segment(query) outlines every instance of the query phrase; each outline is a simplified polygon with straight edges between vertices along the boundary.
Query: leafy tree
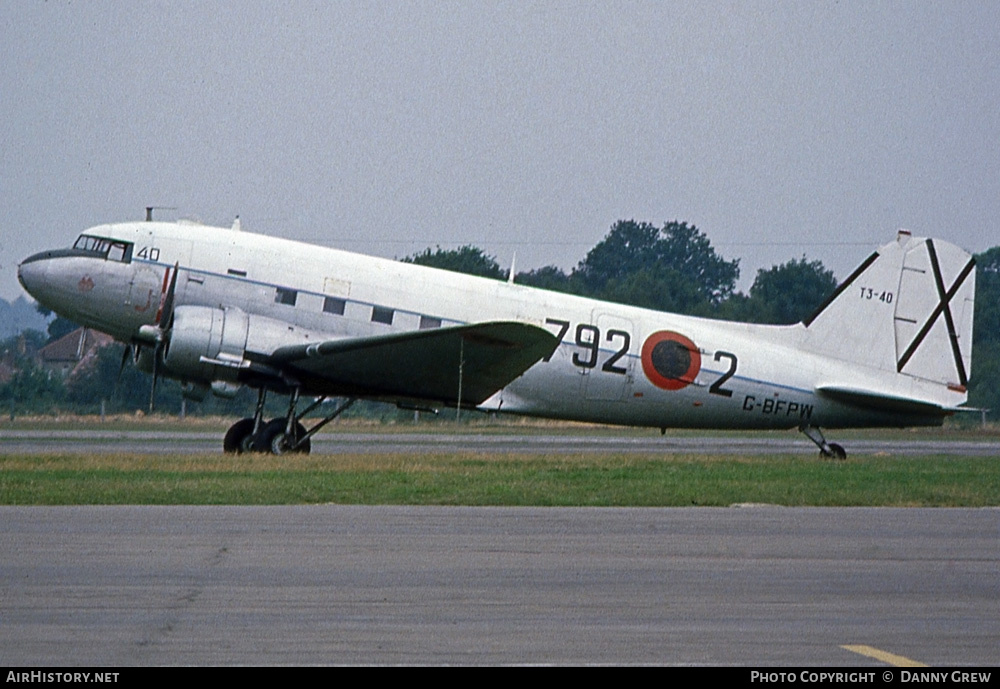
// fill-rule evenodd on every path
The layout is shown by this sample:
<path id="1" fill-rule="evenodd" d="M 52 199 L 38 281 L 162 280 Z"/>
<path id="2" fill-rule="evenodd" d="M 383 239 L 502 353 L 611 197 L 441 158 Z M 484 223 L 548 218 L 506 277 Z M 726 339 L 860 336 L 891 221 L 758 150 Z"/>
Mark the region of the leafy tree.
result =
<path id="1" fill-rule="evenodd" d="M 46 344 L 46 336 L 38 330 L 29 329 L 0 341 L 0 359 L 9 365 L 16 366 L 17 362 L 33 357 L 39 349 Z"/>
<path id="2" fill-rule="evenodd" d="M 804 257 L 767 269 L 760 269 L 749 292 L 747 320 L 764 323 L 781 324 L 797 323 L 808 317 L 836 288 L 837 283 L 832 271 L 826 269 L 819 259 L 809 262 Z"/>
<path id="3" fill-rule="evenodd" d="M 1000 342 L 995 341 L 989 342 L 978 342 L 973 344 L 973 360 L 972 373 L 969 383 L 969 399 L 968 403 L 970 407 L 990 410 L 989 417 L 993 419 L 1000 419 Z"/>
<path id="4" fill-rule="evenodd" d="M 53 342 L 72 332 L 80 327 L 77 323 L 65 318 L 61 316 L 58 316 L 50 322 L 47 329 L 49 337 L 48 342 Z"/>
<path id="5" fill-rule="evenodd" d="M 659 238 L 660 230 L 652 224 L 631 220 L 617 222 L 602 241 L 589 251 L 587 255 L 574 272 L 591 293 L 599 293 L 611 280 L 624 278 L 648 268 L 659 262 Z"/>
<path id="6" fill-rule="evenodd" d="M 68 399 L 75 404 L 93 408 L 103 401 L 110 401 L 117 396 L 117 402 L 124 398 L 135 397 L 144 400 L 128 406 L 135 408 L 144 409 L 148 407 L 149 383 L 148 378 L 127 363 L 125 368 L 121 370 L 120 384 L 116 387 L 124 345 L 115 343 L 99 349 L 92 363 L 67 381 L 67 391 Z M 121 394 L 115 394 L 120 389 Z"/>
<path id="7" fill-rule="evenodd" d="M 693 281 L 699 293 L 713 305 L 717 305 L 729 297 L 735 291 L 735 284 L 740 275 L 739 260 L 726 261 L 716 254 L 707 237 L 694 226 L 683 223 L 673 222 L 665 225 L 662 231 L 663 237 L 661 241 L 663 252 L 660 259 L 677 270 L 685 277 Z"/>
<path id="8" fill-rule="evenodd" d="M 518 273 L 515 279 L 516 283 L 554 291 L 570 293 L 578 293 L 579 288 L 577 283 L 573 281 L 571 276 L 555 266 L 551 265 L 525 272 Z"/>
<path id="9" fill-rule="evenodd" d="M 6 338 L 28 329 L 45 330 L 46 318 L 38 312 L 36 302 L 31 302 L 23 296 L 19 296 L 10 303 L 0 297 L 0 338 Z"/>
<path id="10" fill-rule="evenodd" d="M 694 283 L 685 277 L 680 271 L 664 265 L 654 265 L 624 276 L 609 280 L 599 294 L 601 299 L 652 309 L 698 315 L 707 315 L 710 309 L 709 303 Z"/>
<path id="11" fill-rule="evenodd" d="M 648 223 L 629 220 L 616 223 L 605 238 L 590 251 L 574 272 L 574 276 L 582 281 L 588 293 L 594 297 L 686 313 L 703 313 L 720 304 L 733 294 L 739 274 L 738 260 L 726 261 L 717 255 L 706 236 L 694 226 L 683 222 L 669 222 L 659 229 Z"/>
<path id="12" fill-rule="evenodd" d="M 7 338 L 0 343 L 0 361 L 11 376 L 0 384 L 0 413 L 11 413 L 15 411 L 46 411 L 52 406 L 60 403 L 65 398 L 65 391 L 59 376 L 52 375 L 37 365 L 34 359 L 36 353 L 45 343 L 45 336 L 40 331 L 27 330 L 19 334 Z"/>
<path id="13" fill-rule="evenodd" d="M 99 348 L 94 362 L 66 381 L 67 399 L 82 410 L 96 411 L 104 401 L 107 411 L 148 411 L 152 380 L 150 375 L 139 370 L 128 360 L 123 368 L 121 362 L 125 347 L 118 342 Z M 158 380 L 154 405 L 156 410 L 175 412 L 180 408 L 181 388 L 179 383 L 162 375 Z"/>
<path id="14" fill-rule="evenodd" d="M 48 411 L 65 400 L 65 389 L 61 377 L 45 370 L 39 366 L 29 357 L 17 357 L 16 365 L 11 378 L 0 386 L 0 409 L 14 411 L 14 410 L 35 412 Z"/>
<path id="15" fill-rule="evenodd" d="M 495 257 L 487 255 L 480 249 L 471 245 L 466 245 L 454 250 L 445 250 L 439 246 L 433 251 L 429 248 L 423 252 L 400 259 L 404 262 L 439 268 L 462 273 L 501 280 L 506 279 L 508 273 L 499 266 Z"/>
<path id="16" fill-rule="evenodd" d="M 1000 342 L 1000 245 L 975 256 L 976 264 L 976 296 L 974 316 L 974 342 Z"/>
<path id="17" fill-rule="evenodd" d="M 991 418 L 1000 418 L 1000 245 L 976 255 L 976 298 L 974 310 L 973 361 L 969 387 L 969 406 L 991 409 Z"/>
<path id="18" fill-rule="evenodd" d="M 52 342 L 66 335 L 80 327 L 77 323 L 58 315 L 54 319 L 49 322 L 47 330 L 48 334 L 48 342 Z M 38 313 L 47 318 L 55 314 L 52 310 L 39 303 L 35 303 L 35 309 Z"/>

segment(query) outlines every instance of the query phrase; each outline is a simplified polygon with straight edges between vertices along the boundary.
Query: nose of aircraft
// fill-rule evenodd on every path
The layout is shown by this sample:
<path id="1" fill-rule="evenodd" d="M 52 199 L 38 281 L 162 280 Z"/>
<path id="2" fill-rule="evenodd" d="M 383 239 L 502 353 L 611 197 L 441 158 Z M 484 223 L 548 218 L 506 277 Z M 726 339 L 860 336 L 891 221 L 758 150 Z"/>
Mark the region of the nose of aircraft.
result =
<path id="1" fill-rule="evenodd" d="M 46 251 L 32 255 L 25 259 L 18 265 L 17 272 L 18 279 L 22 286 L 27 292 L 40 301 L 40 296 L 44 291 L 49 263 L 49 259 L 53 257 L 54 252 Z"/>

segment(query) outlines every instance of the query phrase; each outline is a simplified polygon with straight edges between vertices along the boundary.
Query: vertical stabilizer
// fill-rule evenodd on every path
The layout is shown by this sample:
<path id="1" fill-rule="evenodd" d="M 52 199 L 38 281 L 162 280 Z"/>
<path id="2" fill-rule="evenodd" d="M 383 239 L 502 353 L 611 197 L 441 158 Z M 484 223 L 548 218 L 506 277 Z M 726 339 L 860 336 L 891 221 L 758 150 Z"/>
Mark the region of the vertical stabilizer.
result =
<path id="1" fill-rule="evenodd" d="M 912 237 L 908 231 L 900 231 L 897 240 L 881 248 L 864 262 L 804 324 L 806 329 L 804 345 L 812 350 L 835 358 L 945 385 L 954 391 L 964 392 L 970 375 L 975 281 L 974 260 L 969 253 L 945 241 Z"/>
<path id="2" fill-rule="evenodd" d="M 974 259 L 966 252 L 946 242 L 928 239 L 906 252 L 895 317 L 897 371 L 964 389 L 970 375 L 975 282 Z"/>

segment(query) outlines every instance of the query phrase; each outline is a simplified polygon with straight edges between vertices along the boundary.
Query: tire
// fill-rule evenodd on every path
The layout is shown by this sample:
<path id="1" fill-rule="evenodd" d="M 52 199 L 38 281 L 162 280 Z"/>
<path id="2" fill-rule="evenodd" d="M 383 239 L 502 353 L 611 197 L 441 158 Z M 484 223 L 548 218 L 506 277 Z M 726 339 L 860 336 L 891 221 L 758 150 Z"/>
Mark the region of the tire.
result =
<path id="1" fill-rule="evenodd" d="M 285 443 L 285 437 L 286 419 L 276 418 L 267 423 L 261 430 L 259 435 L 254 444 L 255 451 L 266 452 L 277 455 L 292 453 L 299 454 L 308 454 L 311 449 L 311 443 L 308 439 L 294 449 L 289 449 Z M 301 423 L 296 422 L 296 432 L 298 437 L 305 436 L 306 430 Z"/>
<path id="2" fill-rule="evenodd" d="M 223 443 L 223 448 L 225 453 L 236 454 L 241 454 L 252 449 L 252 434 L 254 426 L 254 418 L 244 418 L 231 426 L 225 435 Z"/>

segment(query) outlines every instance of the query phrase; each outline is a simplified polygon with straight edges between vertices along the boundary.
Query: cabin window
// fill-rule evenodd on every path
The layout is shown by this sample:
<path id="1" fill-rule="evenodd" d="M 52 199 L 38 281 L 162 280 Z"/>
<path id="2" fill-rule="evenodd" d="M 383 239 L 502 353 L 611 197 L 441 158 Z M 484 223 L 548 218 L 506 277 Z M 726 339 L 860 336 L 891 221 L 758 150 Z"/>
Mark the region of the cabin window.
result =
<path id="1" fill-rule="evenodd" d="M 81 235 L 74 244 L 74 248 L 79 250 L 101 255 L 105 254 L 110 245 L 110 240 L 100 238 L 86 235 Z"/>
<path id="2" fill-rule="evenodd" d="M 394 310 L 382 307 L 375 306 L 373 308 L 371 320 L 373 322 L 381 323 L 391 325 L 393 321 L 394 314 Z"/>
<path id="3" fill-rule="evenodd" d="M 298 291 L 279 287 L 276 291 L 275 302 L 276 303 L 294 306 L 297 299 L 297 292 Z"/>
<path id="4" fill-rule="evenodd" d="M 344 315 L 346 306 L 346 300 L 334 297 L 325 297 L 323 307 L 323 312 L 338 315 Z"/>
<path id="5" fill-rule="evenodd" d="M 431 329 L 440 328 L 442 324 L 441 319 L 427 316 L 420 316 L 419 329 Z"/>
<path id="6" fill-rule="evenodd" d="M 125 262 L 126 246 L 122 243 L 112 243 L 107 256 L 108 260 L 111 260 L 119 262 Z"/>
<path id="7" fill-rule="evenodd" d="M 76 241 L 73 248 L 91 255 L 118 262 L 127 263 L 131 261 L 133 245 L 131 243 L 87 235 L 80 235 Z"/>

